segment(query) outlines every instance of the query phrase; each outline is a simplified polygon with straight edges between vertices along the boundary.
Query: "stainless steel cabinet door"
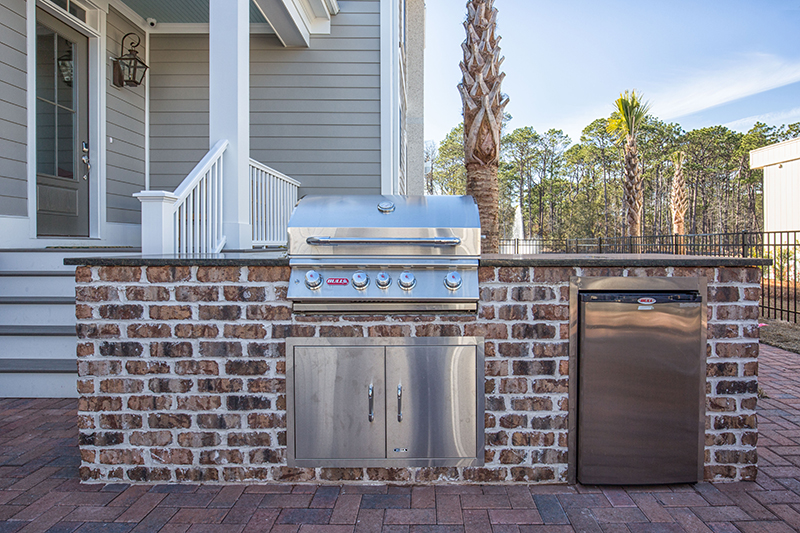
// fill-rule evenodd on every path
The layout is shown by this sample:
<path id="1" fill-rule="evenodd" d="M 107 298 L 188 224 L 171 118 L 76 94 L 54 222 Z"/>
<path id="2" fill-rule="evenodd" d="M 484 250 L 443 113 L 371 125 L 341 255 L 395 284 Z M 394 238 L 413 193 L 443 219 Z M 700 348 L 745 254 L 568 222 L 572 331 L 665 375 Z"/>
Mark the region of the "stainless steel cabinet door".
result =
<path id="1" fill-rule="evenodd" d="M 581 339 L 579 360 L 578 441 L 578 481 L 585 484 L 659 484 L 692 482 L 698 479 L 702 433 L 701 392 L 705 374 L 704 347 L 701 342 L 702 307 L 698 304 L 661 303 L 646 306 L 626 303 L 582 303 Z"/>
<path id="2" fill-rule="evenodd" d="M 476 348 L 472 346 L 405 346 L 401 347 L 386 347 L 386 412 L 387 420 L 388 458 L 443 458 L 476 457 Z"/>
<path id="3" fill-rule="evenodd" d="M 296 459 L 356 459 L 385 458 L 385 436 L 384 351 L 383 347 L 343 347 L 334 351 L 325 347 L 296 347 L 294 352 L 295 454 Z"/>

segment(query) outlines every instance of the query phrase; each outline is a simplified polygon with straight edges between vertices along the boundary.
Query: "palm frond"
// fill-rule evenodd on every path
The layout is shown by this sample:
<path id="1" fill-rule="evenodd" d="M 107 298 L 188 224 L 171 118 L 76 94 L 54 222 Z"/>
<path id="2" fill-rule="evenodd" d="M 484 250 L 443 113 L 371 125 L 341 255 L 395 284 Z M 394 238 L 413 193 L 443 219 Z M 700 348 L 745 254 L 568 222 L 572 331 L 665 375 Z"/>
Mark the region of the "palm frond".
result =
<path id="1" fill-rule="evenodd" d="M 629 136 L 635 137 L 650 108 L 650 104 L 642 100 L 635 90 L 622 92 L 619 97 L 614 103 L 615 111 L 608 123 L 607 130 L 609 133 L 616 134 L 621 142 Z"/>

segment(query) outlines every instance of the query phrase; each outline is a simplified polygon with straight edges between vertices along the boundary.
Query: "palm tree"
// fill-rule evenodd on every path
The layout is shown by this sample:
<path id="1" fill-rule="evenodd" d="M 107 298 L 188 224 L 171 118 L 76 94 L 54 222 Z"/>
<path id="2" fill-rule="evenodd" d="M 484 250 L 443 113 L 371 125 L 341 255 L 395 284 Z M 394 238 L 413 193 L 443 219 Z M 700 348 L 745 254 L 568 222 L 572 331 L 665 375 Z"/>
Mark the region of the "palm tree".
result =
<path id="1" fill-rule="evenodd" d="M 674 172 L 671 192 L 670 205 L 672 216 L 672 232 L 676 241 L 675 253 L 681 254 L 685 254 L 685 247 L 682 242 L 684 238 L 685 230 L 685 214 L 687 210 L 688 202 L 685 186 L 684 166 L 686 157 L 685 152 L 679 150 L 672 154 L 671 159 L 674 166 Z"/>
<path id="2" fill-rule="evenodd" d="M 474 197 L 479 209 L 482 233 L 485 237 L 482 243 L 482 251 L 486 253 L 499 253 L 499 225 L 498 221 L 499 199 L 498 172 L 502 123 L 508 97 L 501 93 L 501 83 L 505 76 L 500 70 L 503 60 L 500 56 L 499 37 L 495 35 L 497 11 L 493 6 L 494 0 L 467 0 L 468 15 L 465 23 L 466 39 L 462 45 L 464 58 L 460 65 L 463 75 L 462 83 L 458 87 L 462 97 L 464 121 L 464 148 L 467 177 L 466 182 L 466 193 Z"/>
<path id="3" fill-rule="evenodd" d="M 615 102 L 616 111 L 608 123 L 608 132 L 617 134 L 620 143 L 624 143 L 624 203 L 627 212 L 626 221 L 626 236 L 637 237 L 641 235 L 641 218 L 643 198 L 642 175 L 638 154 L 636 137 L 650 107 L 648 103 L 642 101 L 635 91 L 625 91 Z"/>
<path id="4" fill-rule="evenodd" d="M 674 174 L 672 184 L 670 205 L 672 214 L 672 231 L 674 235 L 681 235 L 685 234 L 685 215 L 687 208 L 687 197 L 685 187 L 685 178 L 683 170 L 686 156 L 685 152 L 681 151 L 676 151 L 671 157 L 674 167 Z"/>

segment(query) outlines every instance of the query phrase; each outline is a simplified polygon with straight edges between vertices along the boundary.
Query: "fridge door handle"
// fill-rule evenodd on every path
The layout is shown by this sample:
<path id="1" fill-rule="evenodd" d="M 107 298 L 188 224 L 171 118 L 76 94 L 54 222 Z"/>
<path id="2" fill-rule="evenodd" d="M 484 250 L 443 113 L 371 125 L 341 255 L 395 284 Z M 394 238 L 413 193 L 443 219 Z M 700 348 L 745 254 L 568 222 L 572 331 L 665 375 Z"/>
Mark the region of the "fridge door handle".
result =
<path id="1" fill-rule="evenodd" d="M 374 389 L 373 384 L 370 384 L 368 390 L 368 406 L 369 410 L 368 417 L 369 422 L 374 422 Z"/>
<path id="2" fill-rule="evenodd" d="M 402 408 L 402 384 L 398 384 L 397 391 L 397 418 L 398 422 L 402 422 L 403 417 Z"/>

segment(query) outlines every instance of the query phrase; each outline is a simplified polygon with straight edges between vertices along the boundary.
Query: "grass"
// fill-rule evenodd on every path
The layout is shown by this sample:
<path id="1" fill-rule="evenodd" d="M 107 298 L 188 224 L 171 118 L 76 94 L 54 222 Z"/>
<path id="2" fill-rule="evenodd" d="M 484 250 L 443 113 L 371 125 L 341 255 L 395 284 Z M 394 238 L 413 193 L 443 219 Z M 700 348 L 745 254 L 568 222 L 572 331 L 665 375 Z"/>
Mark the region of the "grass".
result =
<path id="1" fill-rule="evenodd" d="M 762 318 L 760 322 L 767 325 L 762 327 L 759 332 L 760 336 L 760 342 L 772 346 L 796 353 L 800 354 L 800 324 L 774 319 L 766 319 Z"/>

